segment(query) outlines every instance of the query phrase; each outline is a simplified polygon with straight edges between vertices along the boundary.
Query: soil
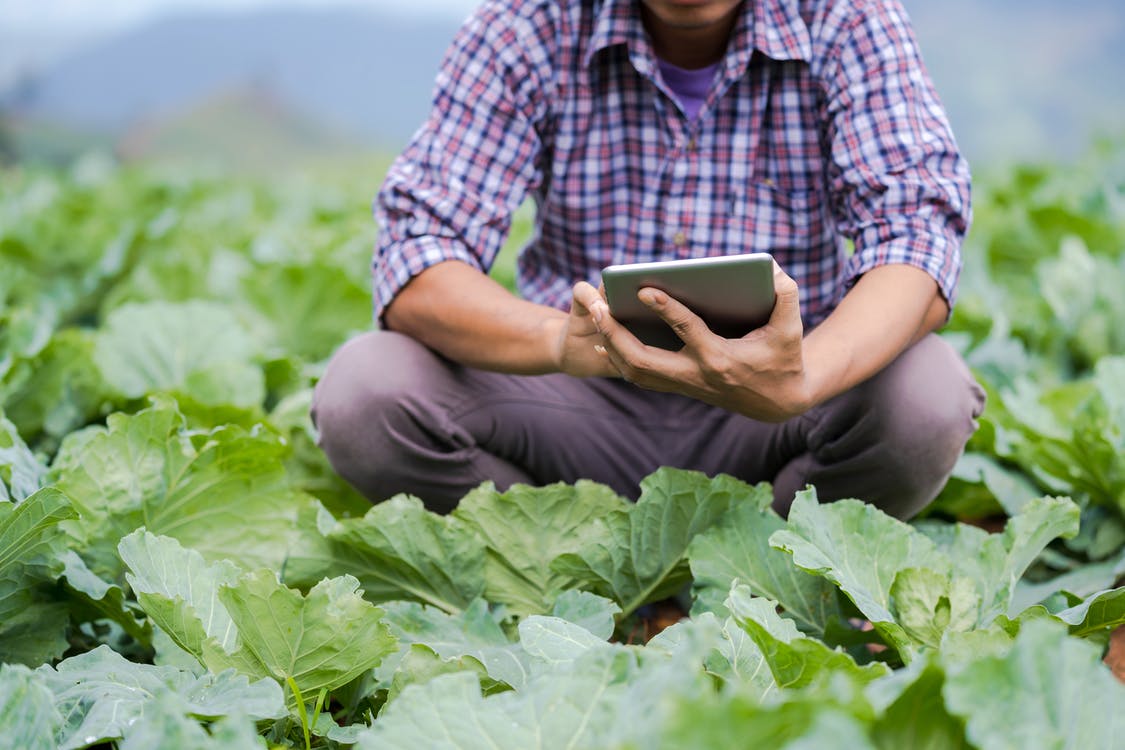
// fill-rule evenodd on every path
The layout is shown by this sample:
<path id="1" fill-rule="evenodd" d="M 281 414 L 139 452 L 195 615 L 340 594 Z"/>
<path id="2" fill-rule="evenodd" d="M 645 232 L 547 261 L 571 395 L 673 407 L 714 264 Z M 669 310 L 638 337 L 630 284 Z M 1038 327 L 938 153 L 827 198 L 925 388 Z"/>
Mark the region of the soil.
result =
<path id="1" fill-rule="evenodd" d="M 1111 634 L 1110 644 L 1104 659 L 1106 664 L 1117 678 L 1120 682 L 1125 682 L 1125 626 L 1120 626 Z"/>

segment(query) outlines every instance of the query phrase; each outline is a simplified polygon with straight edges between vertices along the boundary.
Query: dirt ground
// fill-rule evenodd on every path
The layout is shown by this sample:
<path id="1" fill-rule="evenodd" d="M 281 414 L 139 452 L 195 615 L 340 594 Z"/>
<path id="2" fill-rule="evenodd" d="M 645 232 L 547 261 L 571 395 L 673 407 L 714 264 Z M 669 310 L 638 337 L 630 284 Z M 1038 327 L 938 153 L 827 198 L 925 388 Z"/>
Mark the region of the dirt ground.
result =
<path id="1" fill-rule="evenodd" d="M 1110 645 L 1104 660 L 1107 665 L 1120 681 L 1125 682 L 1125 626 L 1121 626 L 1116 629 L 1111 636 Z"/>

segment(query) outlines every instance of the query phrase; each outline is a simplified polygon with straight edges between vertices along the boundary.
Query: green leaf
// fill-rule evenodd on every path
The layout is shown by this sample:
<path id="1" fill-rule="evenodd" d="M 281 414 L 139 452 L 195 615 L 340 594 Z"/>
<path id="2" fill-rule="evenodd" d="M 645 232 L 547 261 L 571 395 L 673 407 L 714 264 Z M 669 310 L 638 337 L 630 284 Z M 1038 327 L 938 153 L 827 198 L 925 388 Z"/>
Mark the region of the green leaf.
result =
<path id="1" fill-rule="evenodd" d="M 82 555 L 96 574 L 117 581 L 123 570 L 116 548 L 119 539 L 143 525 L 152 533 L 174 537 L 209 560 L 230 559 L 243 568 L 280 567 L 293 535 L 298 498 L 289 487 L 282 462 L 285 447 L 273 434 L 259 429 L 248 431 L 231 426 L 198 433 L 185 430 L 182 417 L 171 402 L 162 401 L 134 415 L 113 414 L 105 427 L 68 435 L 52 469 L 59 488 L 68 494 L 81 515 L 74 532 L 83 539 Z"/>
<path id="2" fill-rule="evenodd" d="M 1083 637 L 1098 634 L 1106 634 L 1111 630 L 1125 623 L 1125 586 L 1114 589 L 1098 592 L 1088 597 L 1080 603 L 1059 612 L 1055 616 L 1069 626 L 1071 635 Z"/>
<path id="3" fill-rule="evenodd" d="M 59 523 L 74 517 L 75 513 L 67 497 L 55 488 L 44 488 L 17 505 L 0 501 L 0 662 L 16 662 L 34 666 L 61 656 L 67 645 L 65 635 L 68 618 L 67 606 L 59 600 L 53 589 L 61 567 L 56 558 L 63 550 L 63 538 L 58 532 Z"/>
<path id="4" fill-rule="evenodd" d="M 204 640 L 213 639 L 222 650 L 232 651 L 236 650 L 237 634 L 233 620 L 219 600 L 219 590 L 222 585 L 234 583 L 242 571 L 225 559 L 209 565 L 196 550 L 186 549 L 172 537 L 160 537 L 140 528 L 122 539 L 118 546 L 121 558 L 131 572 L 127 574 L 127 579 L 141 606 L 156 625 L 181 648 L 202 661 Z"/>
<path id="5" fill-rule="evenodd" d="M 612 635 L 615 628 L 615 615 L 620 612 L 620 608 L 610 600 L 588 592 L 571 589 L 564 592 L 557 597 L 551 614 L 580 626 L 603 640 L 608 640 Z"/>
<path id="6" fill-rule="evenodd" d="M 935 648 L 939 646 L 946 631 L 961 632 L 967 631 L 977 626 L 980 604 L 980 596 L 973 581 L 967 578 L 944 576 L 925 569 L 905 568 L 896 575 L 890 592 L 897 614 L 897 620 L 909 636 L 920 643 Z"/>
<path id="7" fill-rule="evenodd" d="M 683 620 L 661 631 L 646 644 L 646 652 L 664 652 L 672 655 L 685 647 L 690 648 L 693 640 L 704 644 L 703 664 L 708 673 L 722 679 L 730 689 L 735 689 L 744 694 L 751 694 L 764 701 L 778 687 L 764 656 L 749 634 L 730 617 L 720 621 L 712 612 L 704 612 L 687 620 Z"/>
<path id="8" fill-rule="evenodd" d="M 52 449 L 66 435 L 109 411 L 113 402 L 120 398 L 104 380 L 94 362 L 95 336 L 88 329 L 65 329 L 55 333 L 46 347 L 32 358 L 18 361 L 0 386 L 0 397 L 8 416 L 28 441 L 40 441 L 46 436 Z"/>
<path id="9" fill-rule="evenodd" d="M 879 715 L 871 733 L 874 745 L 881 750 L 971 750 L 972 746 L 966 741 L 963 724 L 947 711 L 942 694 L 945 678 L 943 669 L 931 659 L 919 659 L 903 670 L 868 686 L 869 697 L 881 692 Z"/>
<path id="10" fill-rule="evenodd" d="M 138 664 L 128 661 L 105 645 L 62 662 L 56 668 L 42 667 L 37 672 L 54 694 L 56 705 L 64 718 L 64 724 L 58 738 L 60 748 L 76 748 L 122 737 L 127 728 L 144 716 L 155 696 L 173 696 L 180 715 L 204 719 L 214 719 L 234 713 L 257 719 L 276 719 L 286 714 L 280 687 L 270 679 L 249 683 L 245 677 L 230 671 L 201 677 L 173 668 Z"/>
<path id="11" fill-rule="evenodd" d="M 585 538 L 578 552 L 560 555 L 551 566 L 555 572 L 575 579 L 581 586 L 617 602 L 622 607 L 622 617 L 627 617 L 643 604 L 669 596 L 690 582 L 690 574 L 684 555 L 693 538 L 713 525 L 735 504 L 754 501 L 753 488 L 724 474 L 711 480 L 701 473 L 662 468 L 642 481 L 640 500 L 625 510 L 613 511 L 597 523 L 605 527 Z"/>
<path id="12" fill-rule="evenodd" d="M 259 350 L 256 342 L 229 308 L 219 303 L 199 301 L 180 303 L 156 301 L 139 304 L 127 304 L 111 312 L 98 336 L 94 359 L 106 381 L 125 396 L 135 398 L 162 391 L 178 391 L 203 404 L 216 405 L 228 404 L 244 407 L 260 405 L 265 395 L 262 371 L 251 362 Z"/>
<path id="13" fill-rule="evenodd" d="M 24 750 L 52 750 L 56 749 L 55 736 L 64 721 L 55 706 L 54 697 L 41 676 L 20 665 L 2 664 L 0 668 L 0 738 L 4 746 Z"/>
<path id="14" fill-rule="evenodd" d="M 1067 591 L 1084 598 L 1113 587 L 1115 583 L 1125 572 L 1125 549 L 1114 557 L 1103 562 L 1085 564 L 1054 578 L 1033 582 L 1025 578 L 1020 580 L 1014 592 L 1008 615 L 1013 616 L 1031 606 L 1042 602 L 1060 591 Z"/>
<path id="15" fill-rule="evenodd" d="M 556 597 L 574 584 L 573 578 L 551 569 L 551 562 L 561 555 L 578 551 L 595 533 L 594 520 L 628 508 L 628 503 L 606 486 L 580 480 L 574 486 L 560 483 L 542 487 L 516 485 L 502 494 L 489 482 L 472 491 L 461 500 L 453 514 L 486 543 L 488 554 L 484 572 L 486 581 L 485 596 L 490 602 L 507 605 L 516 615 L 548 614 Z"/>
<path id="16" fill-rule="evenodd" d="M 375 672 L 382 682 L 390 682 L 396 669 L 413 644 L 423 644 L 435 651 L 442 659 L 449 660 L 469 657 L 482 664 L 490 677 L 518 689 L 525 685 L 529 677 L 529 658 L 519 645 L 511 643 L 501 628 L 496 615 L 490 612 L 487 603 L 478 598 L 463 612 L 453 615 L 432 607 L 426 607 L 413 602 L 389 602 L 384 605 L 386 623 L 401 645 L 399 654 L 388 657 Z"/>
<path id="17" fill-rule="evenodd" d="M 425 644 L 411 644 L 395 671 L 387 695 L 387 703 L 393 702 L 407 686 L 423 684 L 441 675 L 462 672 L 470 672 L 494 686 L 501 684 L 490 680 L 486 669 L 479 661 L 469 655 L 444 659 L 434 650 Z"/>
<path id="18" fill-rule="evenodd" d="M 1025 475 L 1007 468 L 992 457 L 981 453 L 966 453 L 958 460 L 953 475 L 962 481 L 981 484 L 1008 515 L 1015 515 L 1029 502 L 1039 495 L 1034 484 Z"/>
<path id="19" fill-rule="evenodd" d="M 727 602 L 733 620 L 743 628 L 761 651 L 779 687 L 788 689 L 804 687 L 827 679 L 833 673 L 840 672 L 864 684 L 885 675 L 890 671 L 884 664 L 875 663 L 860 667 L 847 653 L 831 649 L 821 641 L 801 635 L 792 621 L 782 618 L 776 612 L 776 602 L 753 596 L 748 587 L 736 585 L 732 590 Z"/>
<path id="20" fill-rule="evenodd" d="M 7 502 L 0 503 L 0 575 L 5 575 L 19 567 L 45 569 L 44 558 L 58 551 L 56 528 L 60 522 L 74 517 L 75 513 L 67 496 L 56 488 L 48 487 L 35 493 L 18 506 Z"/>
<path id="21" fill-rule="evenodd" d="M 441 676 L 424 684 L 409 687 L 381 713 L 377 722 L 358 739 L 357 750 L 391 747 L 424 747 L 434 750 L 486 748 L 490 750 L 552 750 L 556 748 L 613 746 L 599 739 L 612 730 L 618 719 L 618 703 L 631 679 L 638 679 L 635 657 L 622 650 L 606 648 L 570 665 L 570 671 L 545 673 L 521 691 L 508 691 L 483 698 L 477 676 L 464 672 Z"/>
<path id="22" fill-rule="evenodd" d="M 21 438 L 17 429 L 0 411 L 0 502 L 10 501 L 21 502 L 40 488 L 47 469 L 28 448 Z"/>
<path id="23" fill-rule="evenodd" d="M 243 279 L 241 300 L 245 300 L 254 311 L 256 338 L 291 356 L 317 361 L 328 357 L 336 346 L 355 332 L 362 331 L 369 327 L 371 319 L 370 292 L 363 286 L 352 281 L 345 269 L 320 262 L 271 264 L 255 268 Z"/>
<path id="24" fill-rule="evenodd" d="M 660 750 L 693 750 L 700 747 L 709 750 L 744 750 L 748 748 L 769 748 L 773 750 L 874 750 L 863 722 L 833 701 L 822 700 L 820 695 L 805 697 L 798 693 L 785 702 L 763 705 L 750 695 L 733 692 L 720 695 L 709 695 L 675 704 L 667 728 L 653 745 L 636 745 L 630 747 L 654 747 Z"/>
<path id="25" fill-rule="evenodd" d="M 891 588 L 900 570 L 907 568 L 926 568 L 944 576 L 949 574 L 952 565 L 933 542 L 910 526 L 859 500 L 842 500 L 823 505 L 818 505 L 814 489 L 798 492 L 789 514 L 789 527 L 774 533 L 770 539 L 770 545 L 791 553 L 795 564 L 802 569 L 822 576 L 834 583 L 843 591 L 889 643 L 893 644 L 905 660 L 909 660 L 915 643 L 897 622 L 892 612 Z"/>
<path id="26" fill-rule="evenodd" d="M 950 561 L 955 577 L 963 577 L 974 581 L 982 597 L 978 624 L 986 625 L 999 615 L 1007 613 L 1018 581 L 1029 566 L 1052 540 L 1059 537 L 1069 537 L 1077 533 L 1079 522 L 1079 508 L 1068 498 L 1041 497 L 1027 503 L 1018 514 L 1010 518 L 1003 533 L 990 535 L 979 529 L 962 524 L 937 526 L 928 524 L 920 525 L 919 529 L 935 542 Z"/>
<path id="27" fill-rule="evenodd" d="M 559 618 L 533 615 L 520 622 L 518 627 L 521 647 L 534 659 L 549 668 L 554 668 L 571 663 L 588 650 L 607 646 L 607 642 L 578 625 Z"/>
<path id="28" fill-rule="evenodd" d="M 985 625 L 1007 612 L 1016 582 L 1049 542 L 1060 535 L 1074 535 L 1078 526 L 1078 507 L 1068 499 L 1046 497 L 1030 501 L 1010 521 L 1002 534 L 989 535 L 975 526 L 922 523 L 915 529 L 857 501 L 847 500 L 820 506 L 811 490 L 799 494 L 790 512 L 789 529 L 774 532 L 770 544 L 793 553 L 795 565 L 819 574 L 840 586 L 888 643 L 895 647 L 906 662 L 911 659 L 920 645 L 936 647 L 945 633 Z"/>
<path id="29" fill-rule="evenodd" d="M 1119 459 L 1125 448 L 1125 397 L 1121 382 L 1125 375 L 1125 357 L 1104 357 L 1098 361 L 1093 379 L 1068 382 L 1046 392 L 1028 384 L 1018 392 L 1004 396 L 1013 412 L 1020 415 L 1015 425 L 1020 432 L 1017 454 L 1021 463 L 1045 483 L 1062 493 L 1088 497 L 1093 503 L 1114 510 L 1118 515 L 1125 514 L 1125 469 Z"/>
<path id="30" fill-rule="evenodd" d="M 72 620 L 79 622 L 92 622 L 98 620 L 110 620 L 120 625 L 127 634 L 142 644 L 148 644 L 152 637 L 151 628 L 144 619 L 144 615 L 135 604 L 127 600 L 124 590 L 120 586 L 107 582 L 93 573 L 74 549 L 67 549 L 57 557 L 63 566 L 62 576 L 71 595 L 70 612 Z"/>
<path id="31" fill-rule="evenodd" d="M 283 436 L 290 448 L 286 461 L 286 468 L 292 486 L 318 499 L 335 517 L 362 516 L 371 507 L 371 503 L 334 471 L 324 452 L 316 443 L 317 435 L 311 420 L 311 408 L 313 397 L 313 388 L 305 387 L 281 399 L 269 415 L 268 423 Z M 315 527 L 315 521 L 310 525 Z"/>
<path id="32" fill-rule="evenodd" d="M 195 720 L 184 716 L 180 708 L 178 699 L 167 692 L 160 692 L 146 707 L 142 720 L 134 722 L 125 731 L 119 750 L 151 750 L 162 748 L 181 750 L 264 750 L 267 746 L 264 739 L 258 736 L 253 723 L 244 718 L 233 716 L 225 717 L 211 726 L 210 734 Z"/>
<path id="33" fill-rule="evenodd" d="M 735 581 L 748 586 L 755 595 L 777 601 L 788 616 L 798 622 L 806 631 L 822 635 L 830 619 L 841 616 L 835 587 L 823 578 L 809 574 L 795 565 L 793 556 L 770 546 L 769 539 L 774 532 L 786 528 L 786 522 L 771 509 L 772 491 L 767 483 L 755 486 L 753 501 L 739 503 L 715 525 L 695 538 L 688 549 L 696 596 L 726 597 Z"/>
<path id="34" fill-rule="evenodd" d="M 330 691 L 343 685 L 375 666 L 396 649 L 396 641 L 383 621 L 383 612 L 362 598 L 357 579 L 347 576 L 324 580 L 312 588 L 306 596 L 279 583 L 275 574 L 265 569 L 242 575 L 236 583 L 220 585 L 219 599 L 234 623 L 238 634 L 238 648 L 230 653 L 213 637 L 203 643 L 204 663 L 213 671 L 232 667 L 252 676 L 269 676 L 281 682 L 292 677 L 304 695 L 314 695 L 322 688 Z"/>
<path id="35" fill-rule="evenodd" d="M 375 602 L 407 599 L 438 607 L 450 613 L 461 611 L 484 592 L 485 546 L 459 519 L 430 513 L 417 498 L 400 495 L 372 507 L 362 518 L 336 521 L 323 507 L 306 508 L 301 517 L 302 532 L 296 549 L 286 562 L 283 573 L 287 582 L 302 586 L 309 585 L 326 576 L 346 574 L 358 578 L 369 600 Z M 315 513 L 315 530 L 310 518 Z"/>
<path id="36" fill-rule="evenodd" d="M 476 748 L 526 750 L 543 747 L 544 733 L 536 731 L 535 716 L 522 702 L 512 705 L 510 700 L 502 700 L 507 694 L 486 699 L 482 696 L 479 681 L 475 675 L 463 671 L 438 677 L 422 684 L 408 686 L 396 700 L 387 706 L 371 729 L 361 734 L 356 745 L 357 750 L 374 750 L 387 747 L 426 747 L 432 750 L 472 750 Z"/>
<path id="37" fill-rule="evenodd" d="M 1125 732 L 1125 689 L 1100 662 L 1100 650 L 1087 642 L 1069 637 L 1064 627 L 1045 621 L 1024 623 L 1008 655 L 981 658 L 948 675 L 944 692 L 946 704 L 950 712 L 965 719 L 967 738 L 980 750 L 996 750 L 1012 748 L 1078 748 L 1116 747 Z"/>

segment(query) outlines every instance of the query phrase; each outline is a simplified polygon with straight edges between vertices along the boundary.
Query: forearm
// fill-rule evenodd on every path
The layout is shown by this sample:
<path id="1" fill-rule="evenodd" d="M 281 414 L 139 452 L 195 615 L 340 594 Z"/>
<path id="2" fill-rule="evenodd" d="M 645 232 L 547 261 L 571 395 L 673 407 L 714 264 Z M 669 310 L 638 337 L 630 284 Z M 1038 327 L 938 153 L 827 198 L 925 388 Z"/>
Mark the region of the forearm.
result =
<path id="1" fill-rule="evenodd" d="M 938 291 L 936 282 L 923 270 L 907 265 L 885 265 L 865 273 L 829 317 L 804 339 L 804 361 L 812 403 L 821 403 L 859 384 L 885 367 L 907 348 L 942 325 L 948 314 L 948 306 Z"/>
<path id="2" fill-rule="evenodd" d="M 558 370 L 558 336 L 566 322 L 567 313 L 520 299 L 478 270 L 460 261 L 446 261 L 426 269 L 401 290 L 384 312 L 384 321 L 387 328 L 409 335 L 450 359 L 470 367 L 516 374 L 540 374 Z"/>

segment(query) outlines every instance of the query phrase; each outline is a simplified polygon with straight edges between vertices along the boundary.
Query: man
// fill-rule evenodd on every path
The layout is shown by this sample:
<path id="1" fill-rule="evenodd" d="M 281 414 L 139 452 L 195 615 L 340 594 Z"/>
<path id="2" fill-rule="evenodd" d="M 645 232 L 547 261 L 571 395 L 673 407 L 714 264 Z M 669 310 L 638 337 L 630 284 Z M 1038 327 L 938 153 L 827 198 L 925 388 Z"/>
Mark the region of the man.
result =
<path id="1" fill-rule="evenodd" d="M 953 350 L 933 333 L 949 316 L 960 266 L 960 244 L 969 222 L 969 179 L 898 0 L 492 0 L 479 9 L 458 34 L 439 72 L 432 113 L 388 175 L 375 209 L 382 227 L 374 263 L 376 313 L 384 328 L 347 343 L 334 357 L 317 389 L 314 412 L 324 450 L 339 473 L 375 502 L 405 490 L 444 512 L 481 481 L 541 484 L 589 477 L 635 497 L 639 480 L 662 464 L 773 482 L 776 508 L 785 513 L 796 491 L 812 483 L 822 500 L 859 496 L 904 519 L 920 511 L 942 488 L 983 407 L 983 393 Z M 751 252 L 774 254 L 777 301 L 769 324 L 739 340 L 719 339 L 688 309 L 661 292 L 644 289 L 639 296 L 672 326 L 685 344 L 678 353 L 645 347 L 616 322 L 595 286 L 601 268 L 611 263 Z M 528 194 L 537 202 L 536 234 L 519 259 L 519 299 L 485 275 L 508 230 L 511 214 Z"/>

